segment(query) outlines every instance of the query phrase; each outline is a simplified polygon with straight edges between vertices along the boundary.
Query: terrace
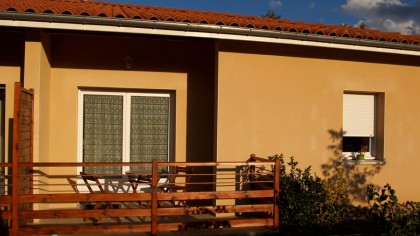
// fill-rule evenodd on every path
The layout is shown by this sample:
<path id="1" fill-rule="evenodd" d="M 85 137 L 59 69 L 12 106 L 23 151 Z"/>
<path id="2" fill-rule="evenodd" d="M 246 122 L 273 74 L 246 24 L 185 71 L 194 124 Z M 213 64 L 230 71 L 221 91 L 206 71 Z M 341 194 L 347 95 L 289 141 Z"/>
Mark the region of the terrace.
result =
<path id="1" fill-rule="evenodd" d="M 150 232 L 153 236 L 165 231 L 260 226 L 268 226 L 278 228 L 279 210 L 273 200 L 279 191 L 279 162 L 253 162 L 257 159 L 254 157 L 249 162 L 180 163 L 157 162 L 147 163 L 24 163 L 2 164 L 6 171 L 4 184 L 5 194 L 0 197 L 0 202 L 4 209 L 0 216 L 8 224 L 10 235 L 42 235 L 65 234 L 121 233 Z M 121 176 L 97 176 L 100 184 L 91 185 L 93 191 L 88 191 L 82 179 L 83 175 L 75 175 L 77 168 L 97 166 L 129 166 L 151 170 L 146 179 L 137 177 L 132 182 L 135 171 Z M 256 181 L 256 175 L 274 174 L 275 181 Z M 180 166 L 192 169 L 194 171 L 183 173 L 173 173 L 174 168 Z M 180 193 L 172 186 L 176 186 L 185 186 Z M 255 166 L 262 167 L 264 171 L 256 173 Z M 204 186 L 212 191 L 197 191 Z M 264 189 L 256 185 L 271 186 Z M 98 185 L 102 187 L 103 191 L 99 191 Z M 165 173 L 160 170 L 170 170 Z"/>
<path id="2" fill-rule="evenodd" d="M 121 234 L 125 233 L 146 232 L 156 235 L 160 232 L 196 229 L 225 228 L 257 226 L 269 226 L 277 230 L 279 221 L 279 209 L 275 202 L 279 189 L 279 161 L 271 162 L 251 155 L 250 160 L 243 162 L 196 162 L 192 163 L 170 162 L 109 162 L 105 163 L 55 162 L 33 162 L 33 91 L 24 89 L 16 82 L 15 87 L 15 102 L 13 124 L 13 158 L 11 162 L 0 164 L 2 175 L 0 205 L 2 209 L 0 217 L 11 235 L 37 235 L 113 233 Z M 116 168 L 122 170 L 123 166 L 131 169 L 124 174 L 100 174 L 99 168 Z M 259 175 L 272 175 L 271 180 L 257 181 Z"/>

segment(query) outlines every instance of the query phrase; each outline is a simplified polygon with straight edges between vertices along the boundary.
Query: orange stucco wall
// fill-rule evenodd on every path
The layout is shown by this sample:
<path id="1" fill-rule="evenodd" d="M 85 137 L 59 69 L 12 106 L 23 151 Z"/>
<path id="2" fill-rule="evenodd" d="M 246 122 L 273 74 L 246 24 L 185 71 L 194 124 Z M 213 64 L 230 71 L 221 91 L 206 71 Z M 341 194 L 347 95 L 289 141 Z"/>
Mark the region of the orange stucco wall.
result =
<path id="1" fill-rule="evenodd" d="M 77 95 L 77 88 L 101 88 L 121 91 L 125 89 L 137 91 L 156 90 L 175 91 L 176 122 L 175 161 L 210 161 L 214 160 L 213 145 L 214 101 L 214 49 L 211 43 L 198 41 L 190 42 L 186 40 L 174 39 L 150 39 L 138 37 L 121 36 L 81 35 L 66 35 L 56 34 L 51 37 L 51 58 L 52 62 L 51 89 L 51 121 L 54 126 L 51 130 L 51 137 L 57 137 L 69 139 L 74 143 L 77 139 L 75 135 L 77 131 L 76 115 Z M 128 56 L 133 59 L 132 68 L 126 69 L 124 59 Z M 63 120 L 67 121 L 71 127 L 59 128 Z M 56 151 L 51 149 L 50 156 L 56 156 L 61 148 L 57 147 Z M 74 147 L 65 146 L 74 157 L 75 151 Z M 64 112 L 66 107 L 71 108 L 71 111 Z"/>
<path id="2" fill-rule="evenodd" d="M 25 34 L 17 32 L 6 40 L 11 46 L 0 59 L 1 83 L 9 90 L 15 81 L 23 81 L 26 87 L 35 89 L 35 140 L 34 155 L 36 161 L 55 162 L 77 161 L 77 112 L 78 88 L 143 91 L 148 89 L 171 91 L 176 93 L 176 128 L 175 161 L 246 161 L 252 152 L 261 157 L 282 153 L 288 156 L 295 156 L 302 168 L 310 165 L 319 176 L 324 168 L 332 168 L 341 157 L 332 151 L 340 149 L 338 140 L 331 135 L 342 130 L 342 97 L 344 91 L 382 93 L 384 100 L 383 157 L 387 164 L 378 166 L 369 165 L 345 166 L 352 196 L 361 201 L 363 188 L 368 183 L 382 185 L 388 182 L 395 188 L 401 201 L 409 200 L 420 201 L 420 186 L 417 180 L 420 161 L 415 155 L 419 152 L 420 114 L 419 105 L 420 67 L 418 57 L 402 55 L 274 44 L 185 38 L 151 37 L 137 35 L 51 31 L 29 30 Z M 6 116 L 11 118 L 13 93 L 7 92 Z M 133 66 L 129 69 L 125 68 L 124 59 L 127 55 L 133 58 Z M 0 31 L 0 36 L 11 33 Z"/>
<path id="3" fill-rule="evenodd" d="M 54 145 L 50 147 L 50 161 L 70 160 L 77 161 L 77 136 L 78 124 L 77 120 L 78 108 L 78 88 L 97 89 L 103 88 L 120 90 L 121 88 L 138 90 L 139 91 L 147 89 L 163 89 L 176 92 L 176 115 L 175 119 L 176 139 L 175 155 L 178 161 L 185 161 L 186 155 L 186 137 L 187 77 L 185 73 L 169 73 L 147 72 L 113 71 L 100 70 L 90 71 L 74 69 L 53 69 L 52 74 L 51 97 L 60 99 L 51 99 L 50 121 L 51 137 L 54 137 Z"/>
<path id="4" fill-rule="evenodd" d="M 385 98 L 384 129 L 384 158 L 387 163 L 381 166 L 365 165 L 345 167 L 352 196 L 357 200 L 363 200 L 363 187 L 368 183 L 383 185 L 389 182 L 396 190 L 401 200 L 420 201 L 420 184 L 417 180 L 420 161 L 417 155 L 420 151 L 419 141 L 420 121 L 420 96 L 416 90 L 420 85 L 420 66 L 413 64 L 413 58 L 387 54 L 377 54 L 325 49 L 324 50 L 290 46 L 224 42 L 220 44 L 218 79 L 217 155 L 219 161 L 231 161 L 239 159 L 245 160 L 252 152 L 261 157 L 283 153 L 286 157 L 294 156 L 302 169 L 311 164 L 314 172 L 321 176 L 322 169 L 334 167 L 334 161 L 340 161 L 340 156 L 334 153 L 332 147 L 336 148 L 340 140 L 335 140 L 331 134 L 342 130 L 342 97 L 344 91 L 383 93 Z"/>
<path id="5" fill-rule="evenodd" d="M 110 35 L 89 33 L 53 31 L 47 31 L 36 29 L 10 29 L 5 31 L 0 30 L 0 43 L 9 46 L 2 50 L 0 58 L 0 84 L 6 86 L 6 125 L 5 156 L 6 162 L 11 159 L 11 145 L 9 120 L 13 117 L 14 82 L 22 82 L 24 87 L 34 89 L 35 93 L 34 126 L 34 144 L 33 153 L 35 162 L 74 162 L 78 161 L 78 98 L 79 88 L 113 91 L 166 91 L 175 95 L 174 140 L 174 157 L 177 162 L 215 161 L 214 145 L 215 93 L 215 65 L 216 61 L 215 46 L 212 40 L 194 40 L 183 38 L 171 38 L 163 37 L 153 38 L 137 35 L 114 34 Z M 44 187 L 33 191 L 37 193 L 45 193 L 49 191 L 73 191 L 65 180 L 37 177 L 33 181 L 58 185 L 52 189 Z M 73 175 L 78 173 L 76 168 L 53 168 L 41 167 L 38 173 Z M 127 69 L 123 60 L 128 56 L 133 59 L 132 67 Z M 37 205 L 36 208 L 55 207 L 62 207 L 60 204 L 56 206 Z"/>
<path id="6" fill-rule="evenodd" d="M 174 140 L 174 161 L 214 161 L 214 133 L 214 65 L 215 61 L 214 44 L 205 41 L 190 42 L 186 40 L 150 39 L 140 37 L 92 35 L 71 35 L 47 32 L 40 30 L 31 30 L 26 33 L 24 42 L 25 50 L 22 60 L 24 64 L 24 87 L 33 88 L 35 92 L 34 136 L 34 160 L 42 162 L 72 162 L 81 161 L 78 155 L 78 128 L 78 97 L 79 89 L 113 91 L 166 91 L 175 94 Z M 78 173 L 76 168 L 40 168 L 45 174 L 64 174 L 73 175 Z M 126 68 L 124 60 L 129 55 L 133 60 L 132 68 Z M 40 179 L 51 184 L 64 184 L 53 179 Z M 45 187 L 42 191 L 48 191 Z"/>

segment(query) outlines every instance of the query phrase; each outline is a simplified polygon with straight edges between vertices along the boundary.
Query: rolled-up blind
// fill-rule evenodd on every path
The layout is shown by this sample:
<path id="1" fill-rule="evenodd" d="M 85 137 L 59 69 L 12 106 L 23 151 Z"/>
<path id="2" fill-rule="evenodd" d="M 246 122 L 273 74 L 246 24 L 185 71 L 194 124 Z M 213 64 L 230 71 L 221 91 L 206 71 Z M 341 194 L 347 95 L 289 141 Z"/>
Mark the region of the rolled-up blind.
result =
<path id="1" fill-rule="evenodd" d="M 375 134 L 375 95 L 357 94 L 344 94 L 343 99 L 343 126 L 344 136 L 351 137 L 373 137 Z"/>

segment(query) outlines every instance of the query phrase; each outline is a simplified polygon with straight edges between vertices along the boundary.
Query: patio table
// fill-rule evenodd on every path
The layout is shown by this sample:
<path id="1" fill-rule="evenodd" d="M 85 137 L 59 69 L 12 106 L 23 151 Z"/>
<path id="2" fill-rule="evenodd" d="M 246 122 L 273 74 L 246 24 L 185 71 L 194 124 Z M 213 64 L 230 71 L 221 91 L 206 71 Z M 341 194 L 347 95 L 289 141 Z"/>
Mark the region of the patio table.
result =
<path id="1" fill-rule="evenodd" d="M 126 171 L 126 173 L 129 183 L 130 183 L 134 193 L 137 193 L 137 189 L 139 186 L 139 185 L 144 187 L 142 188 L 149 188 L 150 191 L 151 179 L 152 174 L 151 171 L 142 170 L 140 171 Z"/>

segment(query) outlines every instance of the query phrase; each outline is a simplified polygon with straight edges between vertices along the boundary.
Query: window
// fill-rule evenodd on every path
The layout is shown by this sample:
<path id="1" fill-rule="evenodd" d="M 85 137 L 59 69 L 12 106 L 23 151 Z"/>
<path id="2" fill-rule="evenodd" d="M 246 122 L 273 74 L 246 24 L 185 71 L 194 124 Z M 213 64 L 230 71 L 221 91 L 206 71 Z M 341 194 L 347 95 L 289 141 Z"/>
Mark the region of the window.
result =
<path id="1" fill-rule="evenodd" d="M 377 137 L 376 133 L 377 125 L 377 117 L 376 106 L 377 102 L 376 95 L 370 94 L 349 94 L 345 93 L 343 97 L 343 157 L 350 159 L 360 150 L 362 146 L 368 147 L 365 155 L 365 159 L 375 159 Z"/>
<path id="2" fill-rule="evenodd" d="M 171 97 L 169 93 L 144 93 L 122 92 L 108 92 L 86 91 L 79 91 L 79 161 L 88 162 L 151 162 L 154 158 L 161 162 L 170 160 L 171 147 L 170 143 L 171 131 Z M 99 167 L 90 167 L 84 167 L 83 171 L 90 173 L 112 175 L 117 175 L 129 170 L 138 170 L 145 167 L 140 166 L 124 167 L 119 166 Z"/>

